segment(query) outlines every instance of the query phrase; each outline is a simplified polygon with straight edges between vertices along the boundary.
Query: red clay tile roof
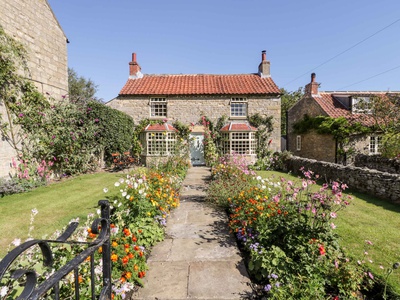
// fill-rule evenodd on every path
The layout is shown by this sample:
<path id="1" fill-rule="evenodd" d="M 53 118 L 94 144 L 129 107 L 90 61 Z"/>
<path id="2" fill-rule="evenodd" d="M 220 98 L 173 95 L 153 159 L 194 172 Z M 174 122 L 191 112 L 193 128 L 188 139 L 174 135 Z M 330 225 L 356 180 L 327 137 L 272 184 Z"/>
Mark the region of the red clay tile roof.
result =
<path id="1" fill-rule="evenodd" d="M 319 105 L 328 116 L 333 118 L 344 117 L 351 122 L 359 122 L 366 126 L 371 126 L 375 124 L 373 117 L 367 114 L 363 113 L 353 113 L 341 103 L 334 97 L 336 93 L 324 92 L 319 92 L 320 97 L 314 96 L 312 97 Z M 354 93 L 349 92 L 348 95 L 360 95 L 360 92 Z M 374 94 L 372 93 L 364 92 L 363 95 Z"/>
<path id="2" fill-rule="evenodd" d="M 128 79 L 125 85 L 120 92 L 120 95 L 197 95 L 206 94 L 208 95 L 217 94 L 221 95 L 226 94 L 234 95 L 255 94 L 280 94 L 280 90 L 270 77 L 262 78 L 257 74 L 223 75 L 215 75 L 199 74 L 197 75 L 145 75 L 141 78 L 133 79 Z"/>
<path id="3" fill-rule="evenodd" d="M 351 116 L 351 112 L 343 106 L 340 102 L 335 99 L 331 93 L 320 92 L 320 97 L 318 97 L 314 96 L 313 98 L 320 106 L 327 115 L 333 118 L 342 117 L 347 117 Z"/>
<path id="4" fill-rule="evenodd" d="M 257 128 L 254 127 L 246 123 L 235 123 L 231 122 L 222 127 L 220 131 L 257 131 Z"/>
<path id="5" fill-rule="evenodd" d="M 154 125 L 149 124 L 144 130 L 145 131 L 177 131 L 172 125 L 165 123 L 163 124 L 152 124 Z"/>

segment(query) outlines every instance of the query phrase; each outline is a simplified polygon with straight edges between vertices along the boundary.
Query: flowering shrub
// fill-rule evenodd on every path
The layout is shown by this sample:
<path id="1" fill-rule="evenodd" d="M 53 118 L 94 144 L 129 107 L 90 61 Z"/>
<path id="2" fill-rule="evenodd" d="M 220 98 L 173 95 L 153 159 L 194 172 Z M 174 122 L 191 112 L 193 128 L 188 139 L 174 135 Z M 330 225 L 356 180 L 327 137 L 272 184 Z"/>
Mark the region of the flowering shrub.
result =
<path id="1" fill-rule="evenodd" d="M 254 175 L 255 173 L 248 169 L 247 162 L 243 156 L 235 154 L 231 155 L 225 155 L 219 159 L 219 163 L 214 166 L 211 170 L 213 181 L 209 184 L 208 191 L 208 200 L 216 203 L 221 206 L 227 207 L 228 205 L 227 199 L 232 195 L 236 194 L 252 185 L 252 177 L 248 175 Z"/>

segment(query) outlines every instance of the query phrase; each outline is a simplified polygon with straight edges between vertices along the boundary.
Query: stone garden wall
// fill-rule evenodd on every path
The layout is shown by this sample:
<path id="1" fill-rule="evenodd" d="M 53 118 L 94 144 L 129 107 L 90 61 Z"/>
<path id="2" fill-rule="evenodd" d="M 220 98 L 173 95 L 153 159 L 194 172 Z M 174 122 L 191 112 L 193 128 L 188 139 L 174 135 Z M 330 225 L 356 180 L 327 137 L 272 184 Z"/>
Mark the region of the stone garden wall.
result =
<path id="1" fill-rule="evenodd" d="M 400 204 L 400 174 L 393 174 L 376 170 L 351 166 L 345 166 L 337 164 L 293 156 L 286 160 L 286 164 L 287 170 L 293 173 L 298 174 L 301 167 L 311 170 L 322 177 L 327 181 L 340 181 L 345 183 L 352 189 L 371 195 L 375 196 L 393 203 Z"/>
<path id="2" fill-rule="evenodd" d="M 357 167 L 373 169 L 379 170 L 379 171 L 391 173 L 396 174 L 400 174 L 400 159 L 390 159 L 386 158 L 376 155 L 371 156 L 367 155 L 363 155 L 359 154 L 360 155 L 356 155 L 354 165 Z"/>

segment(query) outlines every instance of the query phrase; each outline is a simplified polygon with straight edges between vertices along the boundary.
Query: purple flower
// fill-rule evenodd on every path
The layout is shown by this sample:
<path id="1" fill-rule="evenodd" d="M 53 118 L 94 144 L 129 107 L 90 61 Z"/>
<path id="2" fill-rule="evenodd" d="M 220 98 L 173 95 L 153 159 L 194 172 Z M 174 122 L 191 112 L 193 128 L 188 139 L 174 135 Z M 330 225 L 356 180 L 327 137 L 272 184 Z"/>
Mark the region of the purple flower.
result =
<path id="1" fill-rule="evenodd" d="M 95 121 L 96 123 L 99 122 L 99 119 L 96 118 Z"/>
<path id="2" fill-rule="evenodd" d="M 273 279 L 277 279 L 279 277 L 275 274 L 271 274 L 271 276 Z"/>
<path id="3" fill-rule="evenodd" d="M 25 115 L 22 113 L 21 113 L 17 116 L 22 117 Z"/>
<path id="4" fill-rule="evenodd" d="M 264 291 L 269 292 L 271 290 L 272 286 L 269 284 L 268 284 L 264 287 Z"/>

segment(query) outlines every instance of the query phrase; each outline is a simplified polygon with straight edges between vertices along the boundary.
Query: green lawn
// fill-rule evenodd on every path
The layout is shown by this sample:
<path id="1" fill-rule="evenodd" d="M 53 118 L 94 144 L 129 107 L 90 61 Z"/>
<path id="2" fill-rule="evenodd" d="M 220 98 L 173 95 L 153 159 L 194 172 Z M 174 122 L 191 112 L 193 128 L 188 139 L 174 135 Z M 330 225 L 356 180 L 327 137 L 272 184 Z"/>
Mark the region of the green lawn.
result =
<path id="1" fill-rule="evenodd" d="M 339 212 L 337 221 L 335 222 L 341 243 L 348 255 L 358 260 L 365 260 L 367 264 L 375 274 L 382 275 L 384 271 L 379 267 L 382 266 L 386 268 L 392 265 L 396 262 L 400 262 L 400 206 L 392 204 L 374 197 L 351 191 L 347 193 L 354 197 L 352 203 L 345 209 Z M 278 178 L 283 177 L 295 181 L 297 178 L 286 173 L 270 171 L 257 172 L 263 177 L 274 177 Z M 400 269 L 396 269 L 391 276 L 389 281 L 397 293 L 400 294 Z M 368 255 L 364 258 L 364 253 L 367 239 L 374 244 L 367 249 Z M 367 262 L 370 258 L 374 263 Z"/>
<path id="2" fill-rule="evenodd" d="M 77 217 L 84 218 L 91 212 L 95 212 L 98 201 L 105 198 L 103 188 L 107 187 L 111 190 L 116 180 L 121 177 L 121 174 L 113 173 L 98 173 L 96 174 L 90 174 L 68 179 L 45 186 L 26 193 L 12 195 L 0 198 L 0 257 L 2 257 L 7 253 L 7 249 L 10 242 L 16 238 L 26 239 L 27 237 L 32 209 L 36 208 L 39 211 L 35 218 L 34 225 L 33 237 L 40 239 L 45 235 L 49 235 L 62 228 L 68 224 L 70 220 Z"/>

